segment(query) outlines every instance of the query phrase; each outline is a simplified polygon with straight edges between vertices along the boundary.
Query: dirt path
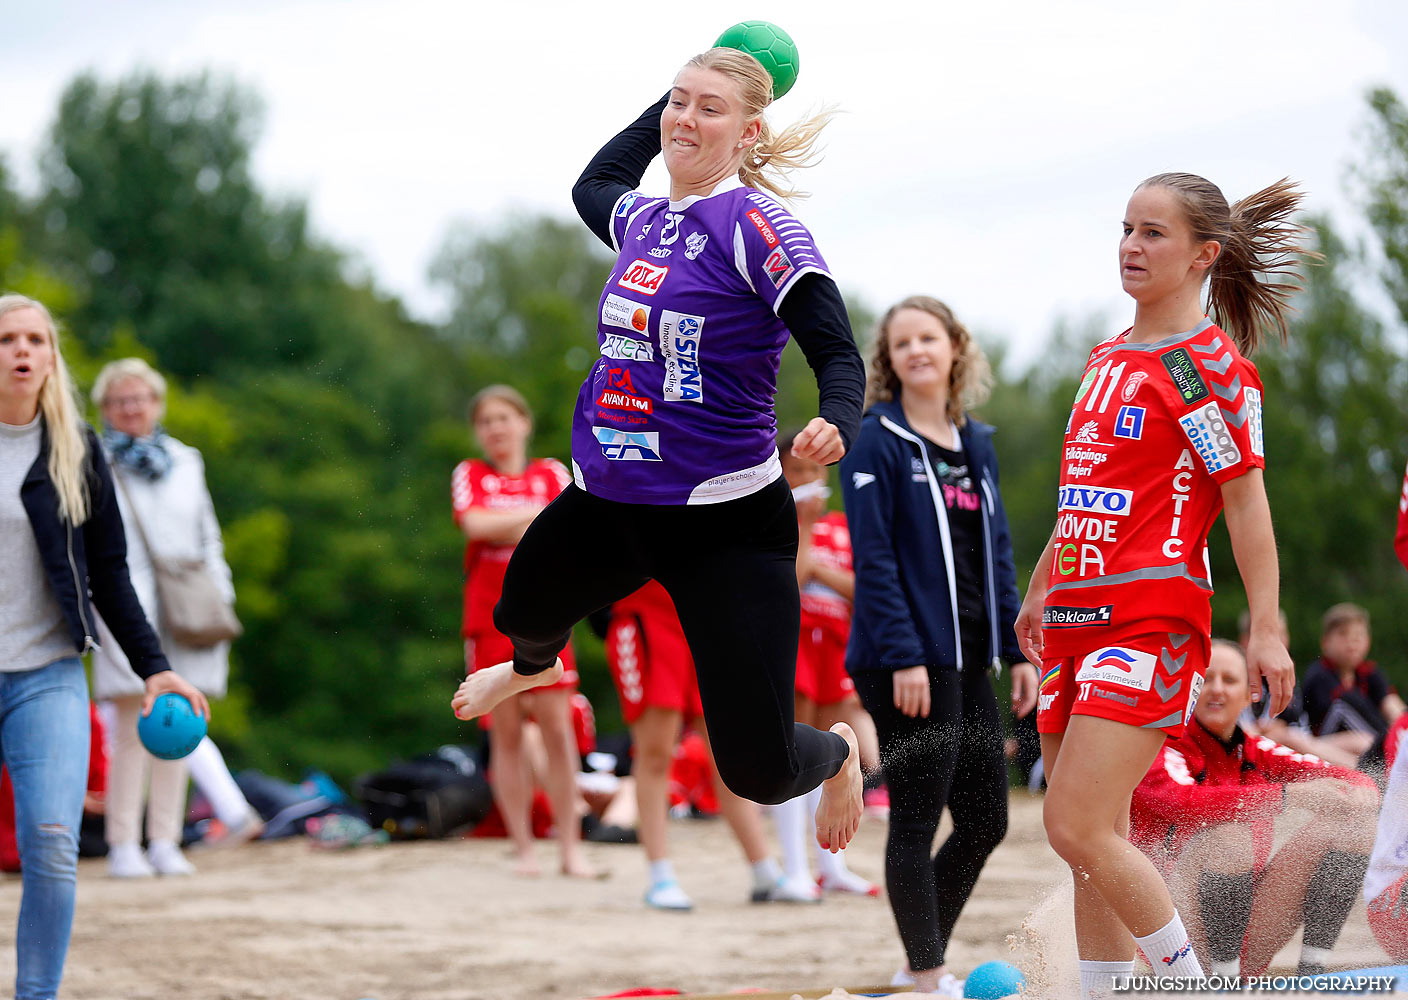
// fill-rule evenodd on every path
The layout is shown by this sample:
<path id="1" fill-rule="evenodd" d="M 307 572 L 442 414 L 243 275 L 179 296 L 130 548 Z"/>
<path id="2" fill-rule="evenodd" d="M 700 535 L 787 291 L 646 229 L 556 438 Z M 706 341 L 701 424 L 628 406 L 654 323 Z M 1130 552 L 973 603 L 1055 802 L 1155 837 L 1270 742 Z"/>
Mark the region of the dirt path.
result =
<path id="1" fill-rule="evenodd" d="M 314 852 L 302 839 L 255 845 L 228 853 L 192 854 L 200 870 L 194 879 L 121 882 L 106 878 L 103 862 L 84 862 L 80 868 L 79 909 L 62 997 L 69 1000 L 502 1000 L 523 997 L 575 1000 L 643 985 L 713 993 L 739 988 L 822 989 L 887 982 L 903 958 L 884 899 L 830 898 L 819 906 L 752 905 L 747 902 L 747 870 L 721 821 L 680 821 L 670 828 L 680 879 L 697 903 L 691 914 L 659 913 L 641 905 L 646 866 L 638 848 L 589 845 L 591 861 L 612 873 L 604 882 L 582 882 L 553 877 L 525 881 L 509 874 L 502 840 L 405 844 L 333 854 Z M 1074 994 L 1074 954 L 1070 934 L 1069 892 L 1058 860 L 1043 843 L 1039 801 L 1016 792 L 1008 837 L 991 860 L 960 923 L 948 958 L 959 974 L 989 958 L 1012 959 L 1050 987 L 1040 993 L 1063 1000 Z M 1371 966 L 1387 962 L 1369 934 L 1361 905 L 1352 917 L 1334 957 L 1338 966 Z M 0 884 L 0 993 L 14 980 L 12 944 L 20 886 L 13 877 Z M 874 879 L 881 878 L 884 823 L 867 820 L 849 857 L 852 868 Z M 1278 955 L 1277 967 L 1293 969 L 1298 943 Z"/>

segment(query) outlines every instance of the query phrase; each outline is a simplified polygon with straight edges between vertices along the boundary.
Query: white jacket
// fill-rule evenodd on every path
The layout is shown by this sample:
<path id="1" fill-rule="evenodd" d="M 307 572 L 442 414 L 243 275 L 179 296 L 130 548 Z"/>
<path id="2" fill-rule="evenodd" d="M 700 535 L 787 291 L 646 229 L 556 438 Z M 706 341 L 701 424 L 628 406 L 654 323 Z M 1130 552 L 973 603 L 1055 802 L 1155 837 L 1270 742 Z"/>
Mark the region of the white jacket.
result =
<path id="1" fill-rule="evenodd" d="M 112 463 L 113 474 L 122 481 L 117 493 L 126 533 L 128 567 L 134 589 L 174 670 L 209 697 L 223 697 L 227 690 L 229 642 L 206 648 L 194 648 L 178 644 L 161 625 L 154 572 L 144 536 L 159 557 L 202 560 L 230 604 L 234 602 L 232 575 L 224 555 L 222 539 L 206 481 L 203 459 L 197 450 L 169 437 L 166 446 L 173 462 L 170 471 L 160 479 L 152 481 Z M 98 648 L 93 655 L 93 696 L 103 699 L 144 693 L 145 685 L 132 670 L 105 622 L 98 618 Z"/>

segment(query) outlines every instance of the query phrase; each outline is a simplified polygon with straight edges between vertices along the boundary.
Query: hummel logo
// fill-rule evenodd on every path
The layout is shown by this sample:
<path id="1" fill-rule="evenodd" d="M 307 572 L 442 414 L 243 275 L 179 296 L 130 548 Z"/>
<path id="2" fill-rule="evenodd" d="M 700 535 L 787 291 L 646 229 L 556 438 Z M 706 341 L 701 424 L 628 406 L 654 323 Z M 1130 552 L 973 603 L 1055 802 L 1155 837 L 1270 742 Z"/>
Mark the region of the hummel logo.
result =
<path id="1" fill-rule="evenodd" d="M 854 489 L 858 490 L 876 481 L 876 476 L 869 473 L 857 472 L 852 475 Z"/>

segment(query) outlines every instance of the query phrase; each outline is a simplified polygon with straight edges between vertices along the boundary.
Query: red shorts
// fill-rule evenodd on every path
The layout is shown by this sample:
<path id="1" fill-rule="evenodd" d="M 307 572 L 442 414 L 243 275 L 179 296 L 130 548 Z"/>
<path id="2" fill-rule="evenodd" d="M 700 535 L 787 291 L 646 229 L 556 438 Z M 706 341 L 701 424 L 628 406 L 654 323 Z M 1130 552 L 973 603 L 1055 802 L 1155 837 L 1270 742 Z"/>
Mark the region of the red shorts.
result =
<path id="1" fill-rule="evenodd" d="M 663 617 L 629 614 L 612 617 L 605 644 L 607 661 L 617 688 L 626 724 L 633 724 L 647 706 L 681 712 L 687 718 L 703 715 L 693 660 L 683 633 L 676 622 Z"/>
<path id="2" fill-rule="evenodd" d="M 489 630 L 465 638 L 464 645 L 467 674 L 495 664 L 513 659 L 513 648 L 510 640 L 497 631 Z M 564 674 L 560 680 L 537 690 L 576 690 L 579 679 L 572 648 L 570 644 L 559 654 L 564 664 Z M 492 713 L 478 717 L 479 727 L 484 730 L 492 729 Z"/>
<path id="3" fill-rule="evenodd" d="M 1408 897 L 1408 873 L 1405 874 L 1368 904 L 1368 923 L 1377 941 L 1394 962 L 1408 962 Z"/>
<path id="4" fill-rule="evenodd" d="M 815 704 L 826 705 L 838 703 L 855 696 L 855 686 L 844 666 L 846 640 L 831 629 L 809 625 L 804 617 L 799 641 L 795 685 L 796 691 Z"/>
<path id="5" fill-rule="evenodd" d="M 1173 737 L 1181 736 L 1194 708 L 1206 671 L 1210 649 L 1209 638 L 1202 635 L 1159 633 L 1132 635 L 1111 634 L 1101 646 L 1083 656 L 1045 659 L 1039 688 L 1037 726 L 1040 733 L 1065 733 L 1071 714 L 1099 717 L 1137 727 L 1158 729 Z"/>

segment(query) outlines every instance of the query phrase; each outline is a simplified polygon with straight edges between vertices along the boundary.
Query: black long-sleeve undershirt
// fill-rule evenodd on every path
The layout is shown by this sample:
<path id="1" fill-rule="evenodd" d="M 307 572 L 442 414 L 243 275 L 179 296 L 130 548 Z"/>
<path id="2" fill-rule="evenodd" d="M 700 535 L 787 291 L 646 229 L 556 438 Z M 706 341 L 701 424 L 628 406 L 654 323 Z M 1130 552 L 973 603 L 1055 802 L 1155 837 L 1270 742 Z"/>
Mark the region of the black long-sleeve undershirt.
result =
<path id="1" fill-rule="evenodd" d="M 864 400 L 865 374 L 839 288 L 831 277 L 811 271 L 799 278 L 784 298 L 777 313 L 801 349 L 818 382 L 818 414 L 837 427 L 848 452 L 858 433 Z M 592 233 L 614 250 L 610 226 L 615 205 L 623 194 L 635 190 L 654 156 L 660 152 L 660 118 L 669 94 L 664 95 L 598 151 L 574 185 L 572 195 L 577 212 Z"/>

